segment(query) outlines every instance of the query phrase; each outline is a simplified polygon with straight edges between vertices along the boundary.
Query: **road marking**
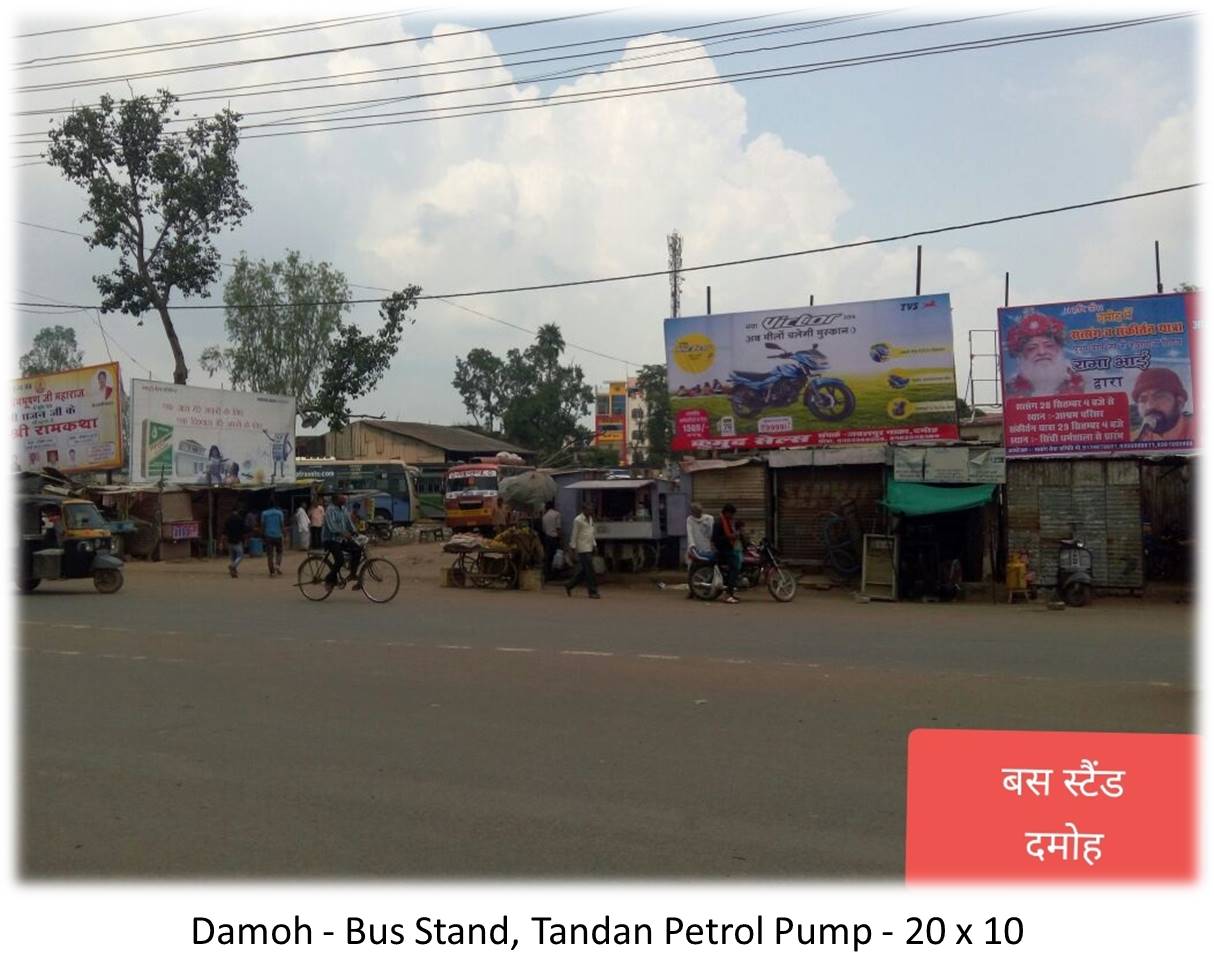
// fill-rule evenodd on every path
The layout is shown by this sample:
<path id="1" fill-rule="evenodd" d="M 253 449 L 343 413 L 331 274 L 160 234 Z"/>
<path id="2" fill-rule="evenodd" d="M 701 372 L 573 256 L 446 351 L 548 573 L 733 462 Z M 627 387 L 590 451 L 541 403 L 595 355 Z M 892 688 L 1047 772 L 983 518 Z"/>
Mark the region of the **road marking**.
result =
<path id="1" fill-rule="evenodd" d="M 782 666 L 799 667 L 814 668 L 816 669 L 821 667 L 821 665 L 817 663 L 791 662 L 778 662 L 778 665 Z"/>
<path id="2" fill-rule="evenodd" d="M 119 655 L 111 653 L 103 653 L 98 655 L 104 659 L 120 659 Z"/>
<path id="3" fill-rule="evenodd" d="M 1147 683 L 1151 686 L 1158 687 L 1162 687 L 1169 688 L 1174 685 L 1169 682 L 1151 681 Z"/>
<path id="4" fill-rule="evenodd" d="M 472 649 L 472 647 L 467 645 L 453 645 L 450 644 L 446 645 L 439 645 L 439 649 L 466 650 Z"/>
<path id="5" fill-rule="evenodd" d="M 46 652 L 56 653 L 60 655 L 69 656 L 79 656 L 84 655 L 79 651 L 73 651 L 69 650 L 59 651 L 52 650 Z"/>
<path id="6" fill-rule="evenodd" d="M 641 654 L 637 655 L 637 657 L 641 659 L 668 660 L 678 660 L 682 657 L 675 655 Z"/>
<path id="7" fill-rule="evenodd" d="M 748 659 L 732 658 L 707 658 L 712 662 L 734 664 L 750 664 L 754 661 Z"/>
<path id="8" fill-rule="evenodd" d="M 503 652 L 535 652 L 535 648 L 523 647 L 494 647 L 495 650 Z"/>
<path id="9" fill-rule="evenodd" d="M 99 630 L 117 632 L 135 632 L 134 629 L 125 627 L 105 626 L 98 626 L 97 629 Z"/>
<path id="10" fill-rule="evenodd" d="M 614 656 L 612 652 L 576 650 L 563 650 L 559 652 L 564 655 L 583 656 L 610 657 Z"/>
<path id="11" fill-rule="evenodd" d="M 145 655 L 132 655 L 129 659 L 136 661 L 140 661 L 148 659 Z"/>

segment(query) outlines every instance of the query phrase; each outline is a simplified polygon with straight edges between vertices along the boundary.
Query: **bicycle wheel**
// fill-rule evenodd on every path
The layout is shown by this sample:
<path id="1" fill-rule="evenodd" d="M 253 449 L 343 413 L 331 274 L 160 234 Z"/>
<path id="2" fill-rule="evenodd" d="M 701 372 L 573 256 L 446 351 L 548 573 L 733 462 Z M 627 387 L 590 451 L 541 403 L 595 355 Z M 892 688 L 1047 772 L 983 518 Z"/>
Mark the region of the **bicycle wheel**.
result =
<path id="1" fill-rule="evenodd" d="M 334 586 L 326 580 L 332 568 L 328 560 L 317 557 L 308 557 L 299 567 L 297 578 L 297 585 L 305 597 L 313 601 L 321 601 L 328 597 Z"/>
<path id="2" fill-rule="evenodd" d="M 399 588 L 399 574 L 395 566 L 385 559 L 376 558 L 368 560 L 360 571 L 359 584 L 362 592 L 371 602 L 384 603 L 395 597 Z"/>

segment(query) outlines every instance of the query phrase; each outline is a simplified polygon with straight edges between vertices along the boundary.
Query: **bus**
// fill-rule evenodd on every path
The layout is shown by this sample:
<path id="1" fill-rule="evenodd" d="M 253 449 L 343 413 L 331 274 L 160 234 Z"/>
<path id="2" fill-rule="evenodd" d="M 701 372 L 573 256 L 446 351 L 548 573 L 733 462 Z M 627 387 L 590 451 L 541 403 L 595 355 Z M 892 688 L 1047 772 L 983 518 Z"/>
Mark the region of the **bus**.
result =
<path id="1" fill-rule="evenodd" d="M 447 472 L 445 500 L 446 525 L 456 531 L 478 529 L 491 534 L 497 522 L 497 497 L 500 480 L 534 470 L 533 466 L 526 465 L 518 456 L 509 461 L 491 457 L 484 458 L 451 466 Z"/>
<path id="2" fill-rule="evenodd" d="M 398 460 L 348 460 L 296 458 L 296 478 L 298 482 L 321 483 L 321 492 L 328 494 L 339 492 L 374 492 L 374 518 L 384 521 L 390 521 L 393 526 L 409 526 L 420 517 L 416 485 L 418 473 L 417 469 Z"/>

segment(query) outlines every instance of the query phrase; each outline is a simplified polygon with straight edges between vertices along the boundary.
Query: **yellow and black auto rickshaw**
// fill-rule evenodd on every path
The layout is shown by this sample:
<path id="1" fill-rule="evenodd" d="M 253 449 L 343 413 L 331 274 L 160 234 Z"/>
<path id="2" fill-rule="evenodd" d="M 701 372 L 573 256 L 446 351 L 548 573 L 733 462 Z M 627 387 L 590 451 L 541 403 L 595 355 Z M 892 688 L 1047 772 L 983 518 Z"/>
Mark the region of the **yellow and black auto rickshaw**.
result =
<path id="1" fill-rule="evenodd" d="M 95 504 L 88 500 L 47 495 L 23 495 L 18 497 L 19 519 L 21 530 L 21 552 L 18 558 L 18 584 L 23 592 L 33 591 L 43 580 L 92 578 L 97 591 L 107 594 L 117 592 L 123 585 L 123 562 L 111 553 L 112 531 Z"/>

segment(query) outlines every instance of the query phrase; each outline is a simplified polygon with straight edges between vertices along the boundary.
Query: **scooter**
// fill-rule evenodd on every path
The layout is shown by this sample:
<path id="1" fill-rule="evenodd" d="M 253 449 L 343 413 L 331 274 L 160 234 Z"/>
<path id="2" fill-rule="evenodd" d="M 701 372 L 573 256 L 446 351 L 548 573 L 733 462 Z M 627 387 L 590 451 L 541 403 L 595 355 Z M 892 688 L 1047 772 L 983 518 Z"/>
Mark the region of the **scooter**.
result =
<path id="1" fill-rule="evenodd" d="M 751 546 L 744 551 L 737 586 L 739 590 L 755 587 L 764 583 L 773 598 L 781 602 L 789 602 L 795 597 L 798 583 L 796 573 L 781 565 L 774 551 L 765 539 L 758 546 Z M 714 558 L 697 553 L 689 575 L 689 588 L 693 597 L 710 602 L 720 597 L 724 591 L 723 570 Z"/>
<path id="2" fill-rule="evenodd" d="M 845 382 L 837 378 L 820 376 L 830 365 L 816 343 L 809 349 L 793 352 L 784 351 L 778 344 L 767 342 L 764 347 L 780 352 L 768 358 L 792 362 L 778 365 L 768 372 L 732 371 L 729 380 L 731 391 L 731 406 L 735 415 L 744 418 L 757 416 L 766 409 L 788 406 L 802 398 L 807 409 L 820 420 L 830 422 L 842 421 L 853 413 L 856 404 L 855 395 Z"/>
<path id="3" fill-rule="evenodd" d="M 1085 606 L 1090 600 L 1092 592 L 1092 555 L 1083 542 L 1073 536 L 1059 540 L 1058 575 L 1056 590 L 1060 599 L 1069 606 L 1078 607 Z"/>

